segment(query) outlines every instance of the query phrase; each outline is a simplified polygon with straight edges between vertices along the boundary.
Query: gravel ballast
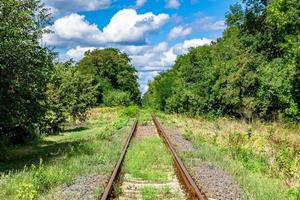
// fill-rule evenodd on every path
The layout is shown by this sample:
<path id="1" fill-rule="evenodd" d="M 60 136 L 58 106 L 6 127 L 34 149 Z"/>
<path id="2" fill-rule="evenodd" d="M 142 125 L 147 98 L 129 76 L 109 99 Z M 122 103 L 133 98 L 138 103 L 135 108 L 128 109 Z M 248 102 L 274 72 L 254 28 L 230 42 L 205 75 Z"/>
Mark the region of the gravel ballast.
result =
<path id="1" fill-rule="evenodd" d="M 212 163 L 208 163 L 204 162 L 198 159 L 188 163 L 194 163 L 190 166 L 187 166 L 193 178 L 200 189 L 206 193 L 207 197 L 211 200 L 238 200 L 242 199 L 242 195 L 241 190 L 230 175 L 225 172 L 220 168 Z M 178 153 L 190 151 L 201 151 L 201 149 L 198 149 L 193 146 L 192 142 L 184 139 L 177 129 L 165 129 L 167 134 L 171 141 L 174 147 Z"/>

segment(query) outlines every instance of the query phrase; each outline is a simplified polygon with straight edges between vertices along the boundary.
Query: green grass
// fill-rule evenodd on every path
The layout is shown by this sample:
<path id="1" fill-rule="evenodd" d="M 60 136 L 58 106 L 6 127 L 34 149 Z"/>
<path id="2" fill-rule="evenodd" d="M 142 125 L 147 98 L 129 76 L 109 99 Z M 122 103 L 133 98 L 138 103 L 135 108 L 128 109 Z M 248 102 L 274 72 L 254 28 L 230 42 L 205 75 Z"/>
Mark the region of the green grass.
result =
<path id="1" fill-rule="evenodd" d="M 273 171 L 277 164 L 276 162 L 281 161 L 285 165 L 289 164 L 290 160 L 285 157 L 284 151 L 273 160 L 269 151 L 272 150 L 272 143 L 268 143 L 268 133 L 264 133 L 270 129 L 265 125 L 260 125 L 254 128 L 250 129 L 249 125 L 242 123 L 237 120 L 217 119 L 213 120 L 202 118 L 190 118 L 185 116 L 175 115 L 169 115 L 158 113 L 166 126 L 179 128 L 182 133 L 184 138 L 191 141 L 197 150 L 194 152 L 189 152 L 181 153 L 180 156 L 186 165 L 191 167 L 200 163 L 198 162 L 208 162 L 220 167 L 234 178 L 243 191 L 245 199 L 265 200 L 288 199 L 300 199 L 300 195 L 299 179 L 295 178 L 288 179 L 286 175 L 280 172 Z M 249 139 L 247 134 L 250 130 L 254 135 Z M 290 186 L 286 184 L 285 180 L 293 180 L 293 182 L 289 182 Z M 281 153 L 278 148 L 274 153 Z M 279 127 L 278 130 L 285 130 Z M 296 161 L 296 158 L 290 161 Z"/>
<path id="2" fill-rule="evenodd" d="M 172 172 L 172 160 L 169 153 L 159 137 L 160 136 L 152 136 L 141 139 L 135 138 L 132 142 L 129 148 L 125 158 L 124 165 L 124 171 L 129 174 L 136 178 L 140 178 L 145 180 L 156 181 L 166 181 Z"/>
<path id="3" fill-rule="evenodd" d="M 151 109 L 147 108 L 148 109 L 142 108 L 144 109 L 140 109 L 139 114 L 139 125 L 146 125 L 152 122 L 152 117 L 151 115 L 153 112 Z"/>
<path id="4" fill-rule="evenodd" d="M 181 199 L 179 195 L 175 193 L 172 193 L 170 188 L 168 187 L 158 188 L 152 187 L 148 186 L 150 187 L 144 187 L 139 190 L 142 196 L 143 200 L 147 200 L 164 199 L 173 199 L 173 200 L 177 199 Z"/>
<path id="5" fill-rule="evenodd" d="M 71 184 L 76 177 L 88 174 L 102 174 L 109 173 L 118 159 L 129 129 L 128 124 L 128 117 L 124 115 L 120 115 L 121 109 L 103 109 L 97 108 L 95 113 L 84 127 L 72 129 L 55 136 L 49 136 L 44 138 L 37 142 L 23 146 L 7 149 L 4 162 L 0 165 L 0 199 L 10 200 L 11 199 L 33 199 L 37 198 L 41 195 L 49 193 L 54 188 L 62 184 Z"/>
<path id="6" fill-rule="evenodd" d="M 245 168 L 242 162 L 232 159 L 230 153 L 228 149 L 222 148 L 204 141 L 197 141 L 196 145 L 199 150 L 195 152 L 189 153 L 181 153 L 180 156 L 186 164 L 190 167 L 194 166 L 198 164 L 197 159 L 207 162 L 212 163 L 220 167 L 225 171 L 232 175 L 243 190 L 245 199 L 256 199 L 265 200 L 288 199 L 279 179 L 271 178 L 262 173 L 254 172 Z M 258 165 L 260 163 L 255 163 Z"/>

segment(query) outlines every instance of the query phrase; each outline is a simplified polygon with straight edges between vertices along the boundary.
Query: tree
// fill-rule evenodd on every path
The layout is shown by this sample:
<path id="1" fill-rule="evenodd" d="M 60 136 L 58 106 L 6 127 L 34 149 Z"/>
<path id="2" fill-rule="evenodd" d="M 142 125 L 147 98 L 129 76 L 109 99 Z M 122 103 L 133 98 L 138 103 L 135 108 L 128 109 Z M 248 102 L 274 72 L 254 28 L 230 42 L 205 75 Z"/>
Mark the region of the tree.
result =
<path id="1" fill-rule="evenodd" d="M 300 34 L 300 9 L 300 2 L 296 0 L 287 1 L 281 0 L 242 0 L 243 4 L 234 4 L 226 15 L 226 22 L 227 26 L 222 37 L 210 45 L 193 48 L 186 54 L 177 58 L 174 67 L 170 70 L 174 74 L 172 83 L 162 82 L 165 75 L 161 74 L 150 83 L 146 97 L 148 102 L 165 102 L 155 109 L 175 112 L 195 114 L 210 113 L 217 115 L 228 115 L 252 120 L 255 116 L 266 120 L 279 119 L 296 121 L 300 120 Z M 166 97 L 164 94 L 164 87 L 171 88 Z"/>
<path id="2" fill-rule="evenodd" d="M 67 62 L 63 64 L 57 64 L 53 73 L 51 82 L 48 83 L 47 90 L 47 99 L 46 103 L 47 107 L 47 111 L 45 117 L 43 121 L 45 131 L 51 134 L 55 133 L 60 130 L 60 126 L 65 122 L 71 117 L 74 119 L 78 119 L 82 121 L 86 119 L 86 114 L 89 108 L 93 107 L 96 103 L 98 92 L 98 85 L 93 85 L 93 77 L 89 75 L 82 74 L 78 71 L 78 67 L 71 62 Z"/>
<path id="3" fill-rule="evenodd" d="M 0 135 L 4 135 L 16 142 L 21 142 L 41 126 L 40 121 L 43 117 L 46 111 L 44 102 L 46 97 L 45 93 L 48 80 L 48 75 L 54 66 L 52 62 L 54 55 L 46 48 L 41 46 L 39 41 L 45 31 L 44 29 L 49 21 L 49 16 L 46 9 L 43 8 L 39 1 L 31 0 L 1 0 L 0 5 L 0 87 Z"/>
<path id="4" fill-rule="evenodd" d="M 86 52 L 84 58 L 80 61 L 79 66 L 81 72 L 85 74 L 89 74 L 93 76 L 94 83 L 100 85 L 99 90 L 98 103 L 103 103 L 103 96 L 108 90 L 115 89 L 127 92 L 130 94 L 130 100 L 136 103 L 140 103 L 140 93 L 138 87 L 136 70 L 134 68 L 130 63 L 130 58 L 124 53 L 122 53 L 118 50 L 113 48 L 109 48 L 105 49 L 98 49 L 91 51 Z"/>

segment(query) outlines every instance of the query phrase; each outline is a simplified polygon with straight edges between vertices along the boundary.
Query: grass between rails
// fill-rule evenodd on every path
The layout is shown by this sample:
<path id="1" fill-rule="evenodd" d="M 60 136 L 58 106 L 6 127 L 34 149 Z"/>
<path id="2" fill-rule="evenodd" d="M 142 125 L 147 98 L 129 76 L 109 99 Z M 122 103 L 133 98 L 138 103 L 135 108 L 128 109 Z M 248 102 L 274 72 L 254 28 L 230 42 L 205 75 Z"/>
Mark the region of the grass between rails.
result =
<path id="1" fill-rule="evenodd" d="M 191 141 L 198 150 L 192 153 L 185 153 L 180 155 L 184 161 L 189 167 L 198 164 L 194 161 L 200 158 L 203 161 L 214 163 L 233 176 L 244 192 L 245 198 L 250 199 L 265 200 L 272 199 L 300 199 L 300 174 L 299 167 L 300 149 L 299 136 L 300 128 L 295 125 L 291 126 L 278 123 L 268 123 L 256 122 L 252 124 L 248 124 L 242 121 L 225 118 L 208 119 L 203 117 L 191 118 L 181 115 L 169 115 L 158 113 L 163 122 L 168 126 L 179 128 L 185 138 Z"/>
<path id="2" fill-rule="evenodd" d="M 140 192 L 142 196 L 143 200 L 147 200 L 162 199 L 171 199 L 175 200 L 176 199 L 181 200 L 180 195 L 172 193 L 170 188 L 168 187 L 161 188 L 149 187 L 144 187 L 140 189 Z"/>
<path id="3" fill-rule="evenodd" d="M 71 129 L 58 135 L 45 137 L 38 142 L 13 148 L 6 149 L 0 168 L 0 199 L 34 199 L 47 193 L 57 186 L 64 184 L 71 184 L 76 177 L 88 174 L 104 174 L 110 172 L 118 158 L 126 138 L 129 127 L 127 126 L 129 118 L 127 114 L 123 114 L 126 109 L 116 108 L 97 108 L 92 110 L 89 119 L 84 127 Z"/>
<path id="4" fill-rule="evenodd" d="M 124 165 L 124 171 L 129 174 L 136 178 L 140 178 L 144 180 L 163 182 L 168 180 L 168 179 L 172 174 L 172 159 L 169 153 L 159 137 L 160 136 L 150 136 L 142 139 L 138 139 L 134 138 L 129 148 L 125 158 Z"/>

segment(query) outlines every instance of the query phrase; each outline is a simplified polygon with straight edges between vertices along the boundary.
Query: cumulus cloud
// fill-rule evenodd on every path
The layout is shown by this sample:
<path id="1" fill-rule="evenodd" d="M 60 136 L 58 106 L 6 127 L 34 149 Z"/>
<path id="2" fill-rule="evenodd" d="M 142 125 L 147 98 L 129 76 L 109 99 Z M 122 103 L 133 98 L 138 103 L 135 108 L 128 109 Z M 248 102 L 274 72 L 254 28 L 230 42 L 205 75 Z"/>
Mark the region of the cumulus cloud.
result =
<path id="1" fill-rule="evenodd" d="M 113 46 L 128 54 L 132 61 L 132 63 L 136 68 L 138 72 L 140 88 L 143 93 L 147 90 L 147 85 L 148 81 L 161 72 L 166 70 L 170 68 L 174 64 L 177 57 L 188 52 L 189 48 L 210 44 L 212 40 L 205 38 L 198 38 L 190 40 L 186 40 L 181 43 L 178 43 L 170 47 L 167 42 L 162 42 L 152 46 L 151 45 L 137 46 L 129 45 Z M 95 47 L 82 47 L 78 46 L 66 52 L 65 59 L 72 59 L 77 60 L 81 59 L 86 51 L 95 49 Z"/>
<path id="2" fill-rule="evenodd" d="M 96 24 L 91 24 L 85 20 L 84 16 L 72 13 L 74 14 L 68 15 L 59 19 L 55 21 L 53 25 L 47 28 L 54 32 L 50 34 L 45 34 L 41 42 L 47 45 L 59 47 L 69 47 L 75 45 L 83 45 L 88 46 L 94 42 L 98 38 L 100 31 Z"/>
<path id="3" fill-rule="evenodd" d="M 51 8 L 55 11 L 71 13 L 71 12 L 88 11 L 92 11 L 100 9 L 104 9 L 110 7 L 111 3 L 111 0 L 87 0 L 89 1 L 83 0 L 45 0 L 43 1 L 47 7 Z M 55 12 L 54 14 L 57 13 L 59 12 Z"/>
<path id="4" fill-rule="evenodd" d="M 140 86 L 142 93 L 146 92 L 147 86 L 148 81 L 153 79 L 157 75 L 161 72 L 166 70 L 170 68 L 174 64 L 177 57 L 188 52 L 189 48 L 210 44 L 212 40 L 205 38 L 201 38 L 203 39 L 199 39 L 185 40 L 184 42 L 173 45 L 175 46 L 168 47 L 168 43 L 162 42 L 153 47 L 149 47 L 149 49 L 141 55 L 130 55 L 133 65 L 136 66 L 139 72 L 139 80 Z"/>
<path id="5" fill-rule="evenodd" d="M 76 44 L 83 46 L 89 46 L 92 44 L 98 46 L 114 43 L 121 44 L 137 44 L 141 45 L 146 43 L 146 36 L 148 33 L 155 32 L 169 20 L 169 15 L 165 14 L 161 14 L 155 15 L 150 12 L 143 14 L 139 14 L 133 9 L 124 9 L 117 12 L 111 19 L 108 25 L 102 29 L 103 31 L 99 30 L 96 24 L 90 24 L 83 15 L 76 14 L 72 13 L 55 21 L 53 25 L 47 28 L 54 32 L 54 34 L 49 34 L 45 35 L 42 42 L 48 45 L 60 47 L 61 46 L 70 46 Z"/>
<path id="6" fill-rule="evenodd" d="M 192 29 L 191 27 L 187 27 L 185 28 L 182 26 L 177 26 L 173 28 L 172 28 L 168 35 L 168 39 L 174 39 L 179 37 L 183 37 L 188 35 L 192 33 Z"/>
<path id="7" fill-rule="evenodd" d="M 189 48 L 210 44 L 212 40 L 205 38 L 201 38 L 203 39 L 199 39 L 185 40 L 184 42 L 173 45 L 175 46 L 168 47 L 168 44 L 164 42 L 157 44 L 157 45 L 150 48 L 142 54 L 135 55 L 131 55 L 132 61 L 135 66 L 141 68 L 148 70 L 164 70 L 173 65 L 178 55 L 179 55 L 187 53 Z"/>
<path id="8" fill-rule="evenodd" d="M 157 30 L 169 20 L 169 15 L 165 14 L 161 14 L 155 15 L 151 12 L 143 14 L 139 14 L 133 9 L 123 9 L 117 13 L 113 16 L 110 22 L 103 30 L 102 39 L 108 40 L 108 41 L 120 43 L 133 42 L 138 42 L 145 43 L 145 34 L 148 33 L 153 32 Z"/>
<path id="9" fill-rule="evenodd" d="M 167 2 L 166 7 L 169 8 L 178 9 L 180 7 L 180 3 L 179 0 L 167 0 Z"/>
<path id="10" fill-rule="evenodd" d="M 71 49 L 66 52 L 66 57 L 67 59 L 71 59 L 71 58 L 75 60 L 76 61 L 78 61 L 83 58 L 85 52 L 94 50 L 95 49 L 97 48 L 93 47 L 82 47 L 78 46 L 75 48 Z"/>
<path id="11" fill-rule="evenodd" d="M 148 82 L 154 79 L 154 77 L 158 75 L 160 73 L 156 71 L 149 71 L 147 72 L 138 72 L 138 82 L 140 86 L 140 89 L 143 94 L 148 90 Z"/>

